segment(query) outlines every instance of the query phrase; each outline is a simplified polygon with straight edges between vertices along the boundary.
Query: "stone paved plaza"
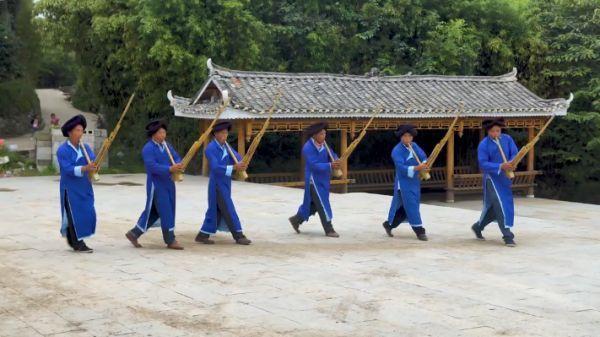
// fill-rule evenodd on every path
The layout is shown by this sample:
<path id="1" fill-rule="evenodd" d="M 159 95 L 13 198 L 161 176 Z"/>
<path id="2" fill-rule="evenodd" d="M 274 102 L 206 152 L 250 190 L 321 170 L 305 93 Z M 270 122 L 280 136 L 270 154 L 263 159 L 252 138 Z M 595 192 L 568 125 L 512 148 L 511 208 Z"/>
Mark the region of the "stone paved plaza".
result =
<path id="1" fill-rule="evenodd" d="M 215 246 L 199 245 L 193 241 L 206 209 L 206 178 L 188 176 L 178 186 L 177 235 L 185 251 L 165 250 L 160 231 L 152 231 L 140 239 L 144 249 L 134 249 L 123 235 L 137 219 L 145 201 L 145 175 L 103 175 L 101 184 L 95 186 L 98 220 L 97 235 L 87 243 L 96 250 L 93 254 L 73 254 L 59 234 L 58 177 L 10 178 L 0 180 L 0 336 L 380 336 L 600 336 L 600 206 L 539 199 L 516 199 L 516 248 L 504 247 L 495 223 L 486 230 L 487 242 L 475 241 L 469 227 L 480 214 L 473 205 L 443 204 L 422 206 L 423 217 L 430 236 L 430 242 L 418 242 L 407 225 L 398 230 L 394 238 L 388 238 L 381 227 L 391 196 L 360 193 L 332 195 L 334 224 L 341 237 L 337 239 L 324 237 L 317 218 L 304 225 L 300 235 L 294 233 L 286 219 L 295 212 L 303 194 L 301 190 L 234 182 L 234 197 L 245 231 L 255 244 L 247 247 L 236 245 L 228 234 L 219 234 Z"/>

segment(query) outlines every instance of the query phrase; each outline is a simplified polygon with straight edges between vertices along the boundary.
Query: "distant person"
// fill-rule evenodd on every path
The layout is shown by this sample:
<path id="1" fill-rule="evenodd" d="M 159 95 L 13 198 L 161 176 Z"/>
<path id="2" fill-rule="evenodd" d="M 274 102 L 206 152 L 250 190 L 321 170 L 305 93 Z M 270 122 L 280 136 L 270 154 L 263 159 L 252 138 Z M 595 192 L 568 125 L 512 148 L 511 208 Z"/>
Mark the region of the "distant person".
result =
<path id="1" fill-rule="evenodd" d="M 66 238 L 69 245 L 75 252 L 86 253 L 92 253 L 93 249 L 89 248 L 83 240 L 94 235 L 96 226 L 96 214 L 94 204 L 94 195 L 92 185 L 87 173 L 92 172 L 96 169 L 93 163 L 95 156 L 90 146 L 81 142 L 84 131 L 87 125 L 87 121 L 83 115 L 77 115 L 65 122 L 61 129 L 64 136 L 69 138 L 57 149 L 57 156 L 60 169 L 60 189 L 62 222 L 60 232 Z M 92 163 L 87 162 L 87 155 Z"/>
<path id="2" fill-rule="evenodd" d="M 55 113 L 51 113 L 50 118 L 51 128 L 59 128 L 59 124 L 60 120 L 56 115 Z"/>
<path id="3" fill-rule="evenodd" d="M 35 133 L 39 128 L 40 121 L 37 115 L 36 115 L 31 119 L 30 123 L 31 127 L 31 137 L 33 137 Z"/>

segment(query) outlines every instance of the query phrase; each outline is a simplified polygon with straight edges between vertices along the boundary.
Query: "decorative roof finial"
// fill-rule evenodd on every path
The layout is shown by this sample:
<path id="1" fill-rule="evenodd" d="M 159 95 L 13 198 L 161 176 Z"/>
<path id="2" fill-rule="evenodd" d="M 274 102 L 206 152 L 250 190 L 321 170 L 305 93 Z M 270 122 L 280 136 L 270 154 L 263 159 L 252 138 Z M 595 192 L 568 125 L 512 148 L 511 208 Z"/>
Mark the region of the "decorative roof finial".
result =
<path id="1" fill-rule="evenodd" d="M 213 74 L 214 68 L 212 63 L 212 59 L 210 58 L 208 58 L 207 61 L 207 67 L 209 71 L 209 76 Z"/>
<path id="2" fill-rule="evenodd" d="M 229 96 L 229 91 L 227 90 L 223 90 L 222 93 L 223 102 L 226 102 L 228 100 Z"/>
<path id="3" fill-rule="evenodd" d="M 380 72 L 378 68 L 374 67 L 372 67 L 369 72 L 365 73 L 365 76 L 370 77 L 374 77 L 379 76 Z"/>
<path id="4" fill-rule="evenodd" d="M 570 92 L 569 97 L 566 101 L 567 105 L 571 105 L 570 104 L 573 100 L 574 99 L 574 95 L 571 93 Z"/>
<path id="5" fill-rule="evenodd" d="M 514 66 L 510 72 L 504 75 L 508 80 L 512 81 L 516 81 L 517 79 L 517 68 L 515 67 Z"/>

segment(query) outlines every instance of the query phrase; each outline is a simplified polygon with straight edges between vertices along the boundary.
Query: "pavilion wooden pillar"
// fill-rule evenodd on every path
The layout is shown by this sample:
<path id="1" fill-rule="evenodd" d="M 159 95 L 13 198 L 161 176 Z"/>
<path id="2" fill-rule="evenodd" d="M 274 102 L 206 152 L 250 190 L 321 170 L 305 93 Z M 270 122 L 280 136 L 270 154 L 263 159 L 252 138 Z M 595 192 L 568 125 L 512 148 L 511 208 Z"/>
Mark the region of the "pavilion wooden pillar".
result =
<path id="1" fill-rule="evenodd" d="M 340 151 L 339 155 L 341 156 L 342 154 L 346 152 L 348 145 L 348 134 L 346 130 L 342 129 L 341 131 L 340 144 Z M 346 180 L 348 177 L 348 159 L 341 161 L 342 179 Z M 348 184 L 346 183 L 342 185 L 341 186 L 340 192 L 343 193 L 347 193 L 348 191 Z"/>
<path id="2" fill-rule="evenodd" d="M 303 147 L 306 142 L 308 139 L 304 132 L 301 131 L 300 144 L 299 148 L 300 158 L 300 170 L 299 172 L 300 180 L 303 181 L 305 180 L 305 159 L 303 155 L 302 154 Z"/>
<path id="3" fill-rule="evenodd" d="M 205 151 L 210 140 L 206 139 L 202 145 L 201 151 L 202 153 L 202 175 L 204 176 L 208 176 L 209 174 L 209 167 L 207 158 L 205 154 Z M 202 134 L 208 127 L 209 126 L 209 122 L 203 119 L 200 123 L 200 130 Z M 206 137 L 209 138 L 211 137 Z"/>
<path id="4" fill-rule="evenodd" d="M 453 129 L 446 145 L 446 202 L 450 203 L 454 203 L 454 176 L 453 178 L 454 170 L 454 131 Z"/>
<path id="5" fill-rule="evenodd" d="M 533 148 L 529 151 L 527 159 L 527 171 L 533 171 L 534 169 L 535 156 L 534 152 L 534 148 Z M 528 129 L 528 138 L 529 142 L 532 141 L 535 136 L 535 131 L 534 126 L 529 126 Z M 534 198 L 534 188 L 535 187 L 531 186 L 528 188 L 527 195 L 525 195 L 529 198 Z"/>
<path id="6" fill-rule="evenodd" d="M 239 120 L 237 124 L 237 152 L 243 157 L 245 154 L 246 148 L 245 150 L 246 132 L 245 123 L 243 120 Z"/>

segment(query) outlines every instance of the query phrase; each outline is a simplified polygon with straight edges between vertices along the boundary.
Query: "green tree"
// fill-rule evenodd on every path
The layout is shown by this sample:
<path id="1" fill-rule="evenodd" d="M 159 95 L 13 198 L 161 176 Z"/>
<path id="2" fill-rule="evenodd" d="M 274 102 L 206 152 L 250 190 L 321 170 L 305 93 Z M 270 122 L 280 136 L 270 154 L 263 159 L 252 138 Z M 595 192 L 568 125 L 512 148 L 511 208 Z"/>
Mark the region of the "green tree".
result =
<path id="1" fill-rule="evenodd" d="M 40 113 L 39 101 L 34 90 L 34 84 L 37 74 L 39 59 L 39 36 L 32 22 L 32 0 L 7 0 L 0 3 L 0 124 L 0 135 L 5 136 L 10 136 L 22 134 L 29 130 L 30 117 Z"/>
<path id="2" fill-rule="evenodd" d="M 542 187 L 547 195 L 554 196 L 564 199 L 587 201 L 600 203 L 600 109 L 600 29 L 600 0 L 554 0 L 552 1 L 537 1 L 536 10 L 531 13 L 536 18 L 543 37 L 548 45 L 548 50 L 545 55 L 542 73 L 545 79 L 542 94 L 549 97 L 566 96 L 571 92 L 575 96 L 566 118 L 559 119 L 549 131 L 541 145 L 541 154 L 538 158 L 538 166 L 546 173 L 541 179 Z"/>
<path id="3" fill-rule="evenodd" d="M 430 32 L 428 38 L 422 42 L 423 49 L 423 53 L 420 60 L 417 65 L 421 73 L 457 74 L 470 75 L 475 74 L 476 68 L 476 62 L 481 50 L 480 42 L 475 29 L 467 26 L 464 20 L 460 19 L 454 19 L 447 23 L 440 23 L 434 31 Z"/>
<path id="4" fill-rule="evenodd" d="M 129 167 L 140 168 L 139 149 L 145 141 L 144 126 L 149 119 L 164 117 L 169 121 L 170 139 L 182 152 L 198 134 L 197 124 L 173 118 L 166 96 L 167 90 L 172 89 L 178 94 L 191 96 L 206 77 L 206 60 L 212 56 L 227 65 L 244 68 L 254 68 L 260 64 L 260 57 L 266 33 L 263 24 L 246 9 L 249 1 L 219 1 L 213 2 L 174 0 L 127 1 L 123 0 L 84 0 L 80 1 L 56 0 L 42 0 L 37 5 L 37 11 L 44 18 L 43 27 L 49 31 L 49 36 L 67 51 L 74 54 L 78 67 L 76 91 L 73 101 L 77 107 L 99 113 L 109 129 L 114 125 L 129 95 L 136 90 L 137 98 L 111 151 L 111 162 Z"/>
<path id="5" fill-rule="evenodd" d="M 466 75 L 495 75 L 507 72 L 516 65 L 520 82 L 546 97 L 566 96 L 570 91 L 575 93 L 570 116 L 559 122 L 543 141 L 551 142 L 555 135 L 570 139 L 582 139 L 580 143 L 567 144 L 579 147 L 570 158 L 560 145 L 547 144 L 559 152 L 543 151 L 537 166 L 551 172 L 543 181 L 545 185 L 578 186 L 584 181 L 595 179 L 596 173 L 585 166 L 597 164 L 592 152 L 597 151 L 597 110 L 598 95 L 597 42 L 598 0 L 458 0 L 449 2 L 430 0 L 313 0 L 303 1 L 281 0 L 187 0 L 41 0 L 37 5 L 44 36 L 73 56 L 77 69 L 76 93 L 73 100 L 78 107 L 100 113 L 111 129 L 130 92 L 137 91 L 138 97 L 111 154 L 112 163 L 121 163 L 128 168 L 140 164 L 138 150 L 145 140 L 143 128 L 148 119 L 165 116 L 170 122 L 170 139 L 182 152 L 198 134 L 196 123 L 173 117 L 165 94 L 170 88 L 179 95 L 192 96 L 207 76 L 206 61 L 211 56 L 216 63 L 239 69 L 302 72 L 364 73 L 377 66 L 384 75 L 412 72 Z M 280 158 L 296 158 L 296 140 L 283 140 L 268 136 L 261 148 L 282 151 L 282 143 L 291 146 Z M 258 151 L 256 167 L 284 168 L 291 160 L 272 161 Z M 373 154 L 359 149 L 354 158 L 367 157 Z"/>

